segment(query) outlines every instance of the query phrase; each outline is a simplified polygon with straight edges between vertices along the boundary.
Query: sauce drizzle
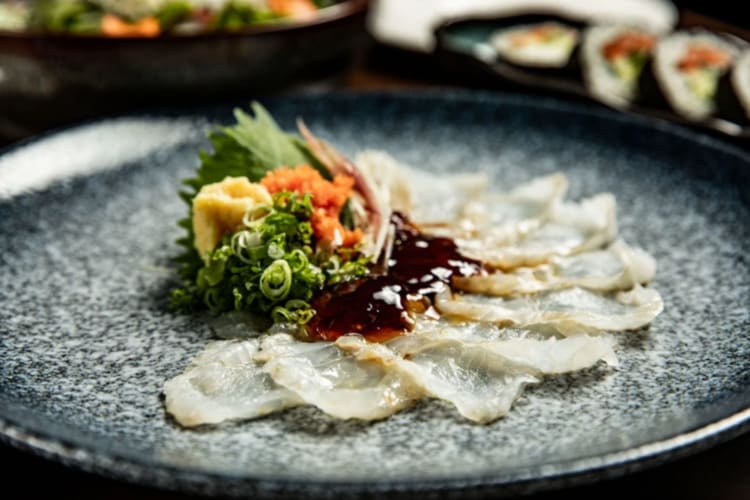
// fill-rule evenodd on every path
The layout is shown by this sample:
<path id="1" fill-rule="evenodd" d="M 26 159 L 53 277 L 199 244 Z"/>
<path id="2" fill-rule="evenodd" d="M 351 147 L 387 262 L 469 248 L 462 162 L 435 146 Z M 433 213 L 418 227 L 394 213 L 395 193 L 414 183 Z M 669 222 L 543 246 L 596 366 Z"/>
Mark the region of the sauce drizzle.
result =
<path id="1" fill-rule="evenodd" d="M 347 333 L 358 333 L 371 341 L 384 341 L 411 330 L 414 326 L 413 313 L 437 313 L 432 307 L 431 297 L 448 285 L 453 275 L 470 276 L 484 272 L 481 262 L 460 255 L 453 239 L 425 236 L 403 215 L 397 212 L 390 218 L 395 227 L 395 239 L 386 272 L 344 284 L 315 298 L 311 305 L 318 312 L 306 326 L 308 336 L 316 340 L 333 340 Z"/>

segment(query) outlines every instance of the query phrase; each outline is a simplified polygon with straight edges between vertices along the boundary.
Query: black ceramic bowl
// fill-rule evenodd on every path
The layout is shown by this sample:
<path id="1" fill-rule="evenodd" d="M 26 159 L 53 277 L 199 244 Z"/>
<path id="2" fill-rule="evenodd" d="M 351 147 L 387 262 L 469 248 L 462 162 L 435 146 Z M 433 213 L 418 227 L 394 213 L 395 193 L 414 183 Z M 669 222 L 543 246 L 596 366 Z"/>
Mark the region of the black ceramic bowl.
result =
<path id="1" fill-rule="evenodd" d="M 256 25 L 240 31 L 187 35 L 167 35 L 155 38 L 109 38 L 98 36 L 82 36 L 0 32 L 0 97 L 16 95 L 27 98 L 54 97 L 61 92 L 73 90 L 97 92 L 135 92 L 140 93 L 214 91 L 223 91 L 244 88 L 269 88 L 294 80 L 311 68 L 350 58 L 363 37 L 367 0 L 349 0 L 321 10 L 315 19 Z"/>

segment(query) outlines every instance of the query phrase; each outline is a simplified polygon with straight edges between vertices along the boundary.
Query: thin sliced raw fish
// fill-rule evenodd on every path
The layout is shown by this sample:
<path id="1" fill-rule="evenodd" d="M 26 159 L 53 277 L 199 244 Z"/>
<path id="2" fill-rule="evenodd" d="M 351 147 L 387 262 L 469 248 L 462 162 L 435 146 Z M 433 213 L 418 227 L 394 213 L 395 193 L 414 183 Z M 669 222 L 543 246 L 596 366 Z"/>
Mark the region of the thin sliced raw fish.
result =
<path id="1" fill-rule="evenodd" d="M 601 360 L 616 366 L 617 360 L 612 348 L 612 338 L 579 335 L 568 338 L 540 340 L 528 338 L 516 338 L 488 341 L 478 337 L 473 341 L 465 337 L 461 326 L 450 326 L 432 334 L 411 335 L 398 338 L 389 342 L 388 347 L 409 361 L 407 369 L 430 396 L 451 402 L 463 416 L 475 422 L 486 423 L 504 416 L 527 384 L 540 382 L 542 375 L 562 373 L 589 368 Z"/>
<path id="2" fill-rule="evenodd" d="M 244 341 L 218 341 L 208 344 L 206 348 L 193 359 L 187 369 L 181 374 L 166 382 L 164 387 L 166 409 L 182 426 L 189 427 L 205 424 L 211 424 L 229 420 L 252 419 L 305 403 L 292 392 L 276 385 L 268 375 L 262 371 L 262 365 L 255 360 L 259 347 L 258 338 Z"/>
<path id="3" fill-rule="evenodd" d="M 366 150 L 357 155 L 355 161 L 361 170 L 366 172 L 390 193 L 389 199 L 393 210 L 405 212 L 415 223 L 442 223 L 458 218 L 465 205 L 482 194 L 490 183 L 487 175 L 483 173 L 467 173 L 449 174 L 437 176 L 433 173 L 404 165 L 384 151 Z"/>
<path id="4" fill-rule="evenodd" d="M 551 374 L 559 374 L 588 368 L 600 360 L 615 368 L 619 363 L 613 349 L 615 339 L 610 335 L 592 335 L 580 334 L 562 338 L 553 337 L 543 338 L 536 338 L 529 336 L 508 336 L 504 338 L 490 338 L 477 334 L 466 328 L 467 323 L 446 323 L 430 332 L 417 335 L 406 335 L 390 341 L 387 346 L 401 356 L 412 359 L 415 354 L 448 344 L 459 344 L 467 348 L 485 350 L 499 356 L 516 367 L 515 370 L 522 369 L 536 375 Z"/>
<path id="5" fill-rule="evenodd" d="M 574 287 L 603 291 L 628 290 L 639 284 L 646 284 L 652 280 L 656 269 L 655 260 L 643 250 L 629 246 L 621 241 L 617 241 L 605 249 L 586 252 L 566 257 L 552 257 L 549 263 L 533 267 L 521 267 L 507 273 L 500 271 L 485 275 L 479 275 L 468 277 L 456 276 L 452 282 L 453 287 L 466 292 L 502 296 L 518 294 L 529 294 Z"/>
<path id="6" fill-rule="evenodd" d="M 425 394 L 400 367 L 402 361 L 386 347 L 380 344 L 369 343 L 360 337 L 351 335 L 340 337 L 335 343 L 327 342 L 303 343 L 284 333 L 265 338 L 262 345 L 263 355 L 268 360 L 263 369 L 276 383 L 294 392 L 307 403 L 317 407 L 326 413 L 340 419 L 378 420 L 387 417 L 411 404 L 415 400 L 420 398 Z"/>
<path id="7" fill-rule="evenodd" d="M 607 192 L 576 203 L 562 203 L 553 207 L 549 220 L 535 230 L 531 230 L 523 237 L 511 244 L 504 242 L 497 243 L 486 239 L 471 239 L 457 238 L 456 242 L 459 248 L 465 255 L 482 261 L 498 269 L 510 270 L 523 266 L 535 266 L 546 262 L 556 256 L 567 256 L 599 248 L 613 241 L 617 234 L 616 206 L 615 197 Z"/>
<path id="8" fill-rule="evenodd" d="M 509 324 L 520 327 L 549 326 L 565 336 L 583 332 L 592 333 L 604 331 L 618 331 L 639 329 L 650 323 L 663 309 L 663 301 L 658 292 L 653 289 L 636 286 L 632 290 L 608 293 L 592 291 L 577 287 L 531 295 L 519 295 L 507 297 L 498 297 L 476 294 L 453 294 L 449 291 L 441 292 L 436 298 L 436 306 L 442 314 L 464 319 L 496 323 Z"/>
<path id="9" fill-rule="evenodd" d="M 424 231 L 432 235 L 454 238 L 460 246 L 468 248 L 479 248 L 486 247 L 495 248 L 512 244 L 538 229 L 551 214 L 553 207 L 561 201 L 567 189 L 567 181 L 564 175 L 558 173 L 534 179 L 506 193 L 491 193 L 481 196 L 475 196 L 467 200 L 458 219 L 450 219 L 437 223 L 426 223 L 417 219 L 417 222 Z M 436 200 L 443 202 L 445 198 Z"/>
<path id="10" fill-rule="evenodd" d="M 537 383 L 541 380 L 529 371 L 487 350 L 469 347 L 457 341 L 443 341 L 421 350 L 415 351 L 409 358 L 410 370 L 414 378 L 424 389 L 429 396 L 447 401 L 453 404 L 462 415 L 475 422 L 485 423 L 495 420 L 508 413 L 513 403 L 519 396 L 525 386 L 532 383 Z"/>

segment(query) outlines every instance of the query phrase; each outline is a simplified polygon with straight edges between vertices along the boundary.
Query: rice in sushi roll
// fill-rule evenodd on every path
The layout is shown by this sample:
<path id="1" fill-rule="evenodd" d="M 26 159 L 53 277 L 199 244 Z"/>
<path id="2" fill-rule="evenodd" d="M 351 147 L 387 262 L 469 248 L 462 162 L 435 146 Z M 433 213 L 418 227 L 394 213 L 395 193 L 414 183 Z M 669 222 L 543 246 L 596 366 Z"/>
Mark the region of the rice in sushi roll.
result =
<path id="1" fill-rule="evenodd" d="M 581 59 L 584 81 L 588 90 L 592 96 L 612 106 L 621 107 L 629 104 L 637 97 L 639 76 L 650 57 L 657 40 L 656 35 L 646 30 L 624 26 L 592 26 L 586 30 L 581 50 Z"/>
<path id="2" fill-rule="evenodd" d="M 499 56 L 509 62 L 519 66 L 535 68 L 550 68 L 557 69 L 564 68 L 570 60 L 572 54 L 578 43 L 579 33 L 577 29 L 557 21 L 550 20 L 543 22 L 513 26 L 498 30 L 491 36 L 490 42 Z"/>
<path id="3" fill-rule="evenodd" d="M 675 112 L 686 118 L 693 120 L 705 119 L 715 112 L 717 88 L 720 78 L 730 69 L 738 50 L 733 44 L 718 36 L 704 32 L 696 33 L 679 32 L 668 37 L 657 44 L 651 68 L 654 77 L 665 100 Z"/>

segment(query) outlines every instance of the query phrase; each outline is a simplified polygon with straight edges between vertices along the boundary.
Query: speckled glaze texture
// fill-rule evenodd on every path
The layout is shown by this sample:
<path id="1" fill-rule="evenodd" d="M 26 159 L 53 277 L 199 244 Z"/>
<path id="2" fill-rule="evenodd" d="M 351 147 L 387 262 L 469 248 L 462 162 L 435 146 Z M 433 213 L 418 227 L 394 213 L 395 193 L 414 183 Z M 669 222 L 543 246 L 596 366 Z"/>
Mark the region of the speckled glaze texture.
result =
<path id="1" fill-rule="evenodd" d="M 169 314 L 164 301 L 174 278 L 169 258 L 176 253 L 177 221 L 186 209 L 176 194 L 182 180 L 197 166 L 196 151 L 207 146 L 203 133 L 209 123 L 231 122 L 231 106 L 188 111 L 184 114 L 128 118 L 143 125 L 115 137 L 133 146 L 121 159 L 110 157 L 113 120 L 86 125 L 96 139 L 75 128 L 23 145 L 0 157 L 0 187 L 5 169 L 32 168 L 53 140 L 75 151 L 100 151 L 102 167 L 88 166 L 82 174 L 35 191 L 0 198 L 0 430 L 6 441 L 83 468 L 157 486 L 205 494 L 273 496 L 291 492 L 324 498 L 349 493 L 508 494 L 554 486 L 569 480 L 624 473 L 642 463 L 665 460 L 682 449 L 695 449 L 747 428 L 750 401 L 750 159 L 724 145 L 666 124 L 621 116 L 595 108 L 514 96 L 462 94 L 312 95 L 264 101 L 285 128 L 301 115 L 312 129 L 350 154 L 365 148 L 385 149 L 402 161 L 439 172 L 481 169 L 490 172 L 499 189 L 558 169 L 570 177 L 570 199 L 610 190 L 617 196 L 621 236 L 644 248 L 658 260 L 655 286 L 664 296 L 665 310 L 647 330 L 619 334 L 620 369 L 600 367 L 577 374 L 549 378 L 524 394 L 508 417 L 486 426 L 467 423 L 448 405 L 429 400 L 379 423 L 337 421 L 310 407 L 298 408 L 258 420 L 186 431 L 166 417 L 160 395 L 163 381 L 179 373 L 213 336 L 202 318 Z M 171 119 L 179 133 L 155 151 L 141 132 Z"/>

